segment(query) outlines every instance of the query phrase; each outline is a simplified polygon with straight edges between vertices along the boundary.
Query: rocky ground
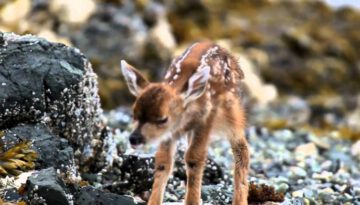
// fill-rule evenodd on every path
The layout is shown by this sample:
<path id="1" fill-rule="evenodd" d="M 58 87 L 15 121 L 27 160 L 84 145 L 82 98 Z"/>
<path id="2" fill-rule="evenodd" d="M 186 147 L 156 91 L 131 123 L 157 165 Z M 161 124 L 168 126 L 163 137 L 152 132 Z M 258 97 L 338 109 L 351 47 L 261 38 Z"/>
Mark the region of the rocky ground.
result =
<path id="1" fill-rule="evenodd" d="M 334 132 L 328 136 L 319 136 L 308 130 L 281 129 L 272 131 L 264 127 L 258 127 L 250 126 L 247 130 L 247 137 L 250 143 L 251 151 L 251 168 L 249 181 L 258 184 L 266 184 L 274 187 L 277 192 L 285 193 L 285 201 L 280 204 L 360 204 L 360 168 L 359 164 L 360 160 L 360 142 L 352 143 L 351 141 L 342 139 L 339 133 Z M 210 157 L 214 162 L 213 164 L 209 163 L 207 169 L 217 171 L 215 172 L 209 171 L 205 178 L 209 177 L 211 181 L 205 180 L 206 185 L 203 189 L 203 200 L 211 204 L 230 204 L 231 200 L 232 155 L 230 146 L 225 140 L 215 140 L 212 144 L 209 153 Z M 169 201 L 178 201 L 183 198 L 184 190 L 184 184 L 178 184 L 178 174 L 180 167 L 175 170 L 175 175 L 167 189 L 166 199 Z M 127 113 L 121 110 L 118 112 L 113 111 L 107 115 L 110 122 L 114 125 L 117 120 L 119 126 L 129 119 Z M 154 148 L 148 147 L 147 153 L 152 153 Z M 122 139 L 123 133 L 118 133 Z"/>
<path id="2" fill-rule="evenodd" d="M 150 79 L 157 80 L 162 76 L 172 57 L 182 52 L 190 42 L 204 38 L 210 38 L 233 53 L 239 62 L 245 74 L 243 102 L 248 114 L 247 137 L 251 147 L 250 193 L 249 202 L 256 204 L 360 204 L 360 68 L 360 12 L 353 8 L 340 8 L 335 10 L 320 1 L 220 1 L 97 0 L 69 1 L 15 0 L 11 1 L 0 1 L 0 30 L 22 34 L 31 33 L 37 36 L 0 33 L 0 176 L 0 203 L 17 204 L 145 204 L 151 190 L 155 146 L 150 146 L 141 151 L 130 149 L 127 140 L 130 130 L 131 113 L 129 103 L 133 100 L 123 83 L 118 66 L 119 60 L 124 59 L 142 70 Z M 216 139 L 209 150 L 208 164 L 205 171 L 202 193 L 203 202 L 209 204 L 231 204 L 232 184 L 232 157 L 228 142 Z M 185 175 L 183 156 L 185 145 L 180 142 L 173 175 L 168 184 L 165 199 L 168 204 L 180 204 L 184 196 Z"/>

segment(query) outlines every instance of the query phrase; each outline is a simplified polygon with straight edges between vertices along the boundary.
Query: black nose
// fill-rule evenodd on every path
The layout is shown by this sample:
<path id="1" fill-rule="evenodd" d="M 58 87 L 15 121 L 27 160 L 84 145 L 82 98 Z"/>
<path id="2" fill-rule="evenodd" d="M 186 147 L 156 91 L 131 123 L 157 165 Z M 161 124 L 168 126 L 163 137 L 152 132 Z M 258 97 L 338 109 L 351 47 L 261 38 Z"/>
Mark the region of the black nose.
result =
<path id="1" fill-rule="evenodd" d="M 139 133 L 132 133 L 129 138 L 129 140 L 132 146 L 133 145 L 138 145 L 143 144 L 145 143 L 145 139 L 144 136 Z"/>

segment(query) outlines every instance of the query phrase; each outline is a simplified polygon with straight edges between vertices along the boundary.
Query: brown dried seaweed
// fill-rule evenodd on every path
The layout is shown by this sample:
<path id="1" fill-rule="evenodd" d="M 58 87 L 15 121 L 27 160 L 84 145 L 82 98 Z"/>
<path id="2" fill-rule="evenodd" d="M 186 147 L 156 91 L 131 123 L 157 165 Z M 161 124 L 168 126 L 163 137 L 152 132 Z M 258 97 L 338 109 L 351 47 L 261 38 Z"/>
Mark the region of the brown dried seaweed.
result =
<path id="1" fill-rule="evenodd" d="M 249 185 L 249 189 L 248 202 L 251 203 L 260 203 L 272 201 L 273 202 L 283 202 L 284 200 L 284 193 L 277 193 L 274 188 L 275 187 L 268 186 L 264 184 L 256 185 L 255 183 L 251 182 Z"/>
<path id="2" fill-rule="evenodd" d="M 37 153 L 33 150 L 31 150 L 30 145 L 31 147 L 31 142 L 22 142 L 18 143 L 14 146 L 6 151 L 3 151 L 3 147 L 1 145 L 0 152 L 0 175 L 4 176 L 8 175 L 12 175 L 16 176 L 18 175 L 23 171 L 29 170 L 34 168 L 35 166 L 35 161 L 37 157 Z"/>

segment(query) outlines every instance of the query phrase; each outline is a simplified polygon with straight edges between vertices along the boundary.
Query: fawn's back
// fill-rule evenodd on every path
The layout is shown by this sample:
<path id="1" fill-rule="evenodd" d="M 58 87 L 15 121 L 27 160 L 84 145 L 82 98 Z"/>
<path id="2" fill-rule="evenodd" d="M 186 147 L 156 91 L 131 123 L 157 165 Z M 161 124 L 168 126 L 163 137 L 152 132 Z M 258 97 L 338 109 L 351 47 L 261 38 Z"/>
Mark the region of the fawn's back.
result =
<path id="1" fill-rule="evenodd" d="M 195 43 L 191 46 L 180 56 L 174 59 L 169 68 L 165 76 L 165 81 L 170 85 L 174 87 L 180 92 L 187 89 L 189 78 L 196 72 L 206 68 L 210 68 L 210 74 L 206 91 L 207 95 L 216 96 L 228 92 L 238 93 L 239 86 L 239 82 L 244 76 L 235 58 L 232 56 L 225 50 L 214 43 L 205 41 L 206 42 L 201 42 Z"/>

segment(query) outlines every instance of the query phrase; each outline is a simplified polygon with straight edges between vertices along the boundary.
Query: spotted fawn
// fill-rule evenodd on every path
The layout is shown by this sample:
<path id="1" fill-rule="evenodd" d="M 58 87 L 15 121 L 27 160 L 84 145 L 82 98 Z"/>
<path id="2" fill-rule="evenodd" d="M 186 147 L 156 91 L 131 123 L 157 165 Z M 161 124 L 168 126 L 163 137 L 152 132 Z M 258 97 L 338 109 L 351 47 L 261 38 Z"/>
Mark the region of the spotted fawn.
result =
<path id="1" fill-rule="evenodd" d="M 245 120 L 245 113 L 239 96 L 240 90 L 239 84 L 244 75 L 236 59 L 224 49 L 209 41 L 193 43 L 181 56 L 174 59 L 169 67 L 163 81 L 158 83 L 151 83 L 135 68 L 121 60 L 121 69 L 129 90 L 136 98 L 133 108 L 133 114 L 136 127 L 129 137 L 130 144 L 134 147 L 160 139 L 160 144 L 155 157 L 155 173 L 151 196 L 148 201 L 148 205 L 158 205 L 162 204 L 165 188 L 173 167 L 177 140 L 182 137 L 187 137 L 188 147 L 185 156 L 187 180 L 185 201 L 185 205 L 199 205 L 201 201 L 201 186 L 204 167 L 206 163 L 209 142 L 212 135 L 224 136 L 229 140 L 235 161 L 234 180 L 233 205 L 247 205 L 248 187 L 247 179 L 249 166 L 249 153 L 247 140 L 244 135 Z"/>

